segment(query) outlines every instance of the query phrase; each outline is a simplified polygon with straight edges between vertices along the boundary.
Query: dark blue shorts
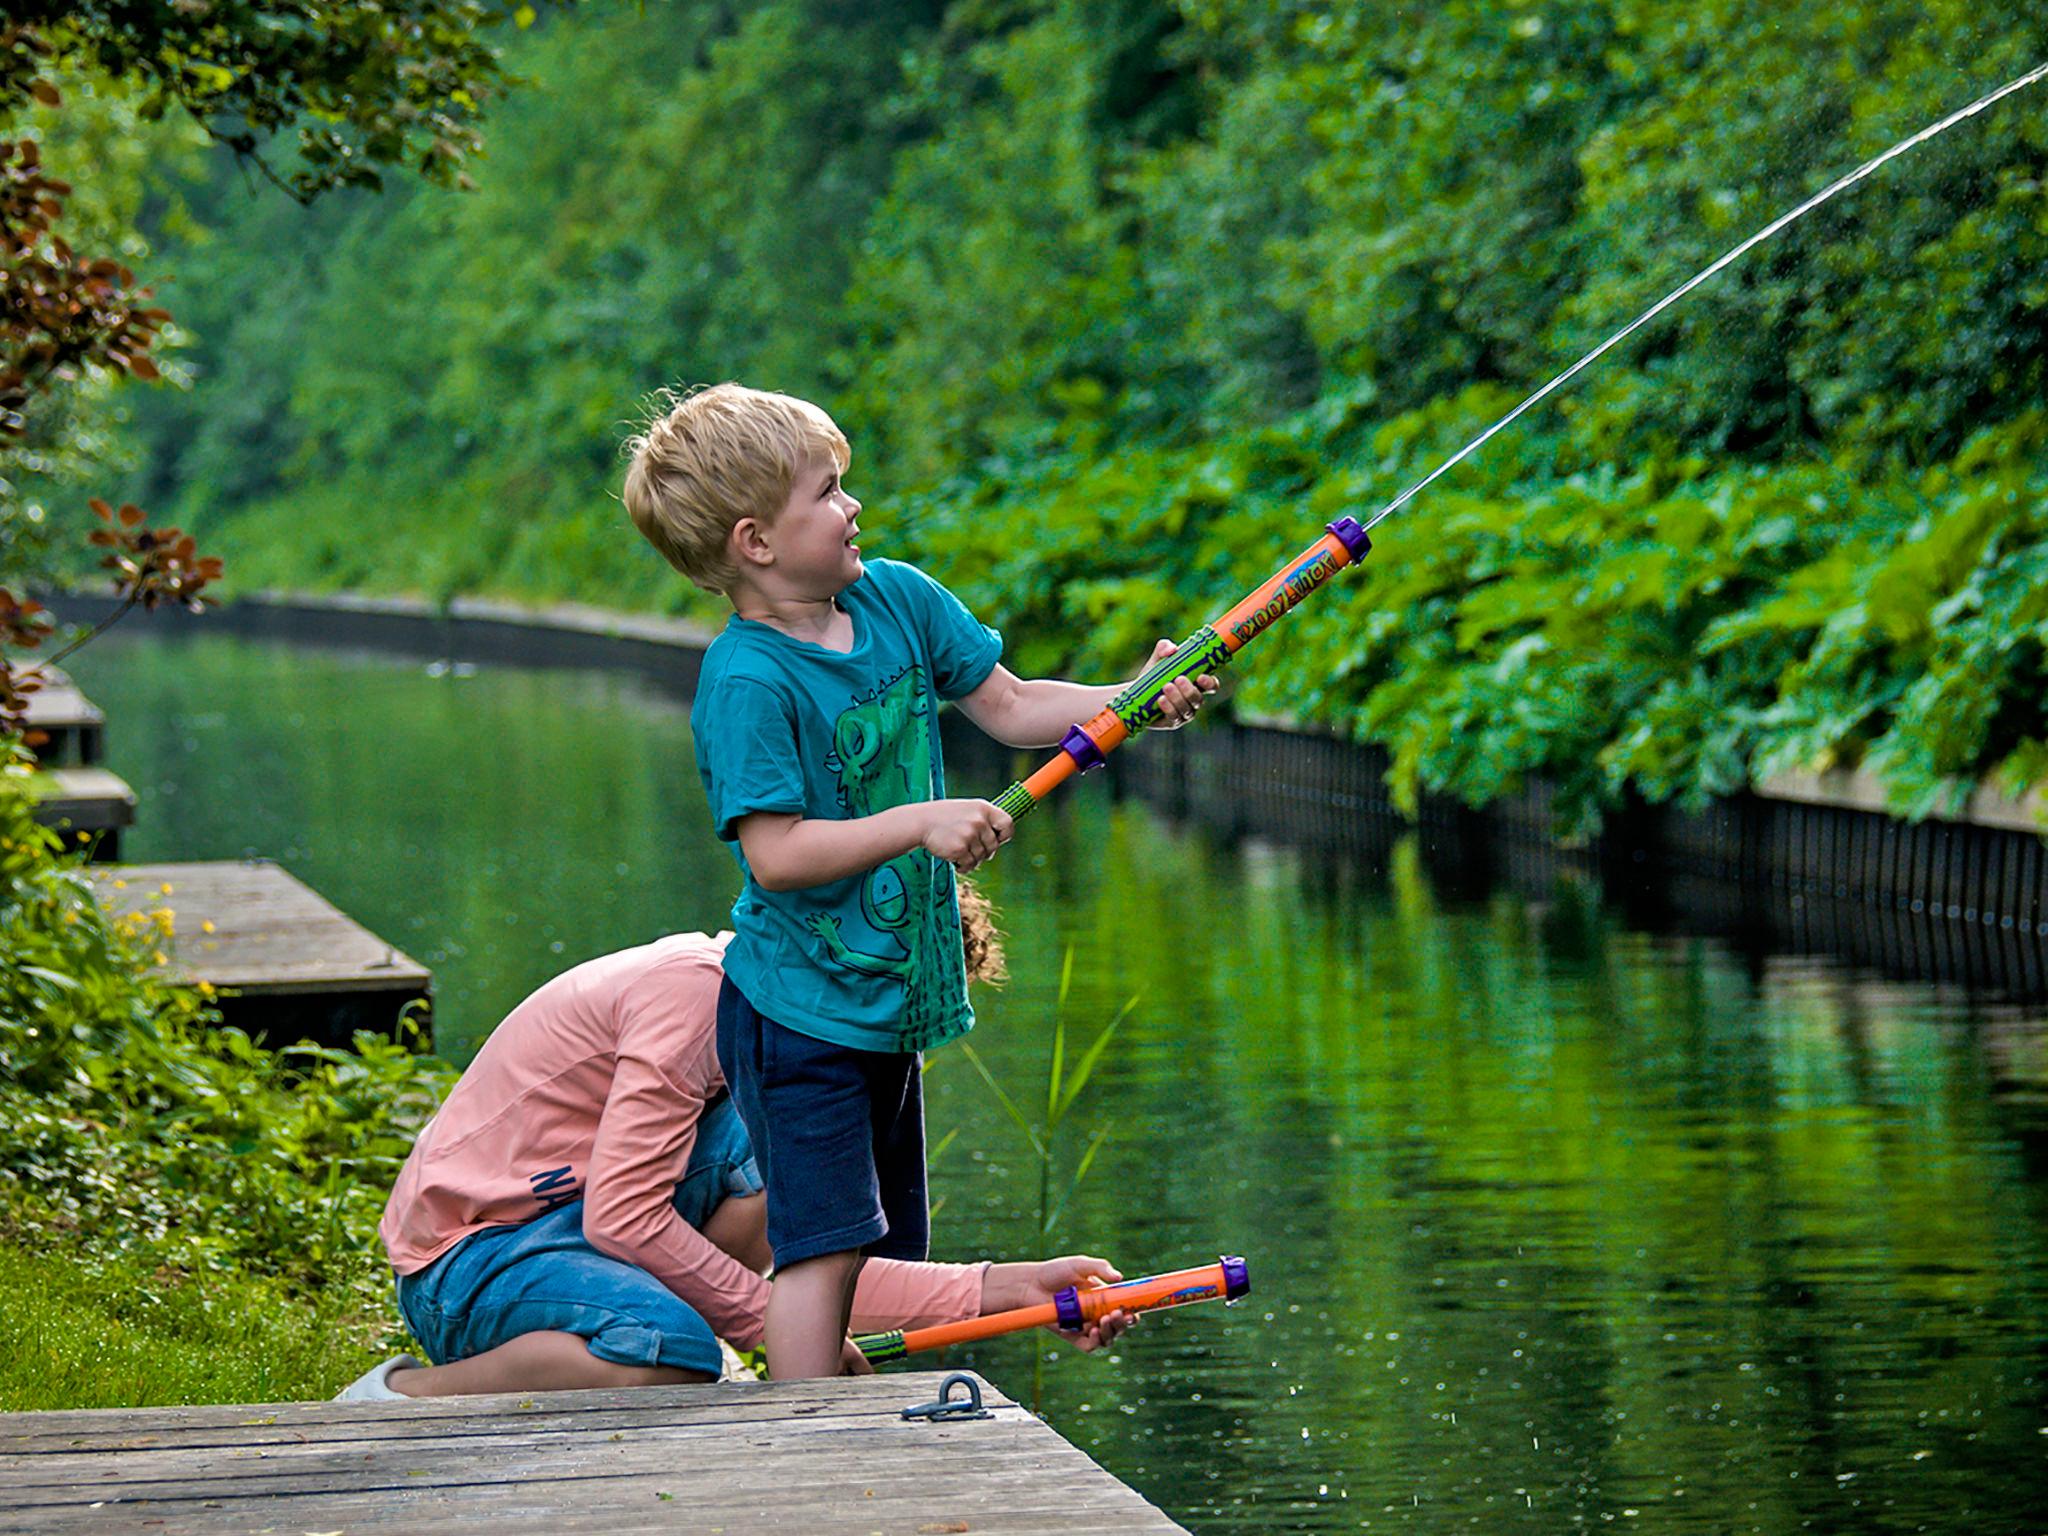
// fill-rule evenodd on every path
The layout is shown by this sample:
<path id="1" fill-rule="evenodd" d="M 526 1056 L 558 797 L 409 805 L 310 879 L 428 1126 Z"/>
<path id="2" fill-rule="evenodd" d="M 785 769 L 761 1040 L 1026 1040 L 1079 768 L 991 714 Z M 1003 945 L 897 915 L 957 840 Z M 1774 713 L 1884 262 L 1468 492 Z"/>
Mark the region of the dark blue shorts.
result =
<path id="1" fill-rule="evenodd" d="M 728 978 L 722 985 L 718 1003 L 717 1048 L 722 1068 L 748 1133 L 767 1196 L 767 1235 L 778 1270 L 821 1255 L 858 1250 L 872 1256 L 918 1261 L 926 1259 L 929 1239 L 920 1058 L 916 1053 L 869 1052 L 822 1041 L 785 1027 L 759 1013 Z"/>

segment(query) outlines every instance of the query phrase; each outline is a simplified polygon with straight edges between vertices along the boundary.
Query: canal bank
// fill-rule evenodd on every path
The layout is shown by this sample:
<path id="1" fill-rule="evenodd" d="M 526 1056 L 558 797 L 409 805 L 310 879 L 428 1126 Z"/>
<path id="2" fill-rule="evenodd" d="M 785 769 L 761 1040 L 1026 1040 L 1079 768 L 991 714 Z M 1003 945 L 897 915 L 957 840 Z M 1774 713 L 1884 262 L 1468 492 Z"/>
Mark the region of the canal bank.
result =
<path id="1" fill-rule="evenodd" d="M 1591 880 L 1634 921 L 1654 930 L 1710 935 L 1748 952 L 1823 954 L 1897 978 L 1947 982 L 2023 1000 L 2048 996 L 2048 798 L 2015 799 L 1980 786 L 1949 812 L 1910 822 L 1887 809 L 1882 782 L 1868 772 L 1788 773 L 1699 809 L 1633 804 L 1611 815 L 1595 838 L 1562 838 L 1548 787 L 1538 782 L 1481 810 L 1426 796 L 1411 820 L 1392 803 L 1381 751 L 1276 720 L 1205 722 L 1198 730 L 1152 737 L 1108 761 L 1108 793 L 1135 796 L 1224 834 L 1380 856 L 1401 836 L 1418 831 L 1431 873 L 1454 889 L 1504 882 L 1539 897 L 1561 876 Z M 276 593 L 245 596 L 204 616 L 133 613 L 123 624 L 174 640 L 210 630 L 261 640 L 357 648 L 463 666 L 587 669 L 628 674 L 677 699 L 688 700 L 713 629 L 692 621 L 564 605 L 538 609 L 474 598 L 439 605 L 408 598 Z M 1036 758 L 1004 752 L 969 730 L 950 734 L 956 784 L 997 783 Z M 55 605 L 65 620 L 94 623 L 111 609 L 104 600 L 72 596 Z"/>

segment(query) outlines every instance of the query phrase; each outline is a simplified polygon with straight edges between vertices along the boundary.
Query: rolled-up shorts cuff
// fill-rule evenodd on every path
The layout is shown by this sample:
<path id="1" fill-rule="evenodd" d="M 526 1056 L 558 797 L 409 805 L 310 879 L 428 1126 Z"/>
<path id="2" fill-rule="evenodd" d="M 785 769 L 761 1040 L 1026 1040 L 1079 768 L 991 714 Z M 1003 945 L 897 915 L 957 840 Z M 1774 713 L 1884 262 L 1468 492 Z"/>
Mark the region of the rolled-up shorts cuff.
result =
<path id="1" fill-rule="evenodd" d="M 716 1377 L 722 1373 L 723 1358 L 716 1339 L 707 1325 L 701 1337 L 687 1337 L 675 1331 L 648 1327 L 637 1319 L 620 1317 L 606 1322 L 594 1332 L 584 1336 L 590 1353 L 600 1359 L 627 1366 L 659 1366 L 700 1372 Z"/>
<path id="2" fill-rule="evenodd" d="M 878 1216 L 847 1227 L 783 1243 L 775 1247 L 774 1256 L 777 1271 L 785 1270 L 795 1264 L 824 1255 L 858 1250 L 875 1256 L 898 1257 L 894 1254 L 884 1254 L 879 1251 L 887 1245 L 885 1220 Z M 923 1253 L 906 1256 L 922 1259 Z"/>

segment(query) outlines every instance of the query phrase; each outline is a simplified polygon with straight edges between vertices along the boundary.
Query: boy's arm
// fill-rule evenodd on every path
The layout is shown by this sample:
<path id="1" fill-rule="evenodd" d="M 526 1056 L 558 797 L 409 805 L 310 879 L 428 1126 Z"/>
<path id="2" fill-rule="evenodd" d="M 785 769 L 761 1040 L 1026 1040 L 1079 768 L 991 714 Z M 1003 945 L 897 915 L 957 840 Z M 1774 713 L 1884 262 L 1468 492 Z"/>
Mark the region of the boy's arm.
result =
<path id="1" fill-rule="evenodd" d="M 897 806 L 869 816 L 839 820 L 763 811 L 741 817 L 735 828 L 754 881 L 767 891 L 789 891 L 827 884 L 864 873 L 920 846 L 964 872 L 984 863 L 1011 834 L 1012 818 L 985 800 L 952 799 Z"/>
<path id="2" fill-rule="evenodd" d="M 1095 686 L 1050 679 L 1022 679 L 998 664 L 981 685 L 958 701 L 958 706 L 979 729 L 1006 745 L 1025 749 L 1057 746 L 1069 728 L 1087 721 L 1107 706 L 1126 685 Z M 1177 680 L 1161 696 L 1159 727 L 1172 728 L 1185 723 L 1198 710 L 1202 697 L 1218 688 L 1216 677 L 1205 674 L 1193 681 Z M 1175 642 L 1161 639 L 1150 660 L 1173 654 Z"/>

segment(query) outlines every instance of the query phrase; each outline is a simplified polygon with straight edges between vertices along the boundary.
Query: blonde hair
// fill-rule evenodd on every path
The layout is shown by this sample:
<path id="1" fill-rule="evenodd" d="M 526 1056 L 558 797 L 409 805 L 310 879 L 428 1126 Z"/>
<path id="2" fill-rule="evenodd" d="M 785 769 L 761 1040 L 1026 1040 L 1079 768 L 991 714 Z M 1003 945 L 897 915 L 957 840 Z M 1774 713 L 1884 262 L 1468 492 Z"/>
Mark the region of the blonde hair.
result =
<path id="1" fill-rule="evenodd" d="M 739 574 L 728 549 L 731 530 L 744 518 L 770 523 L 787 504 L 796 475 L 811 462 L 829 458 L 843 474 L 851 459 L 847 438 L 822 409 L 806 401 L 729 382 L 680 393 L 665 388 L 653 396 L 646 430 L 628 439 L 622 449 L 630 458 L 621 497 L 634 525 L 681 574 L 707 590 L 727 593 Z"/>

